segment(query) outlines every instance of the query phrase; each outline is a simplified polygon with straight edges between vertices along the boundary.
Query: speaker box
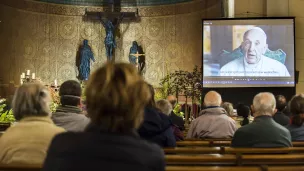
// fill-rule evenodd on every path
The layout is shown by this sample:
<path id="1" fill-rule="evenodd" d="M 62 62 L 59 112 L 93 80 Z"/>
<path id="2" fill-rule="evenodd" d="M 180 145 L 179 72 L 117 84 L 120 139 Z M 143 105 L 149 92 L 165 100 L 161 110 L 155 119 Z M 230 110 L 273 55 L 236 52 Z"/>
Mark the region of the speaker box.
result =
<path id="1" fill-rule="evenodd" d="M 299 71 L 295 71 L 295 83 L 298 84 L 299 78 Z"/>

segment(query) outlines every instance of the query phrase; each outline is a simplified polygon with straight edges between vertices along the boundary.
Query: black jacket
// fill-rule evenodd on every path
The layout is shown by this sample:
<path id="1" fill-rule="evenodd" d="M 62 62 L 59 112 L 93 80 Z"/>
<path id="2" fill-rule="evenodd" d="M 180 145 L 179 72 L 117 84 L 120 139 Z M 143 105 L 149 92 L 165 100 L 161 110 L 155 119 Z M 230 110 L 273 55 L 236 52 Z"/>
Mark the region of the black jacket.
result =
<path id="1" fill-rule="evenodd" d="M 171 121 L 168 116 L 158 111 L 157 109 L 148 107 L 145 109 L 144 120 L 144 121 L 138 131 L 139 134 L 142 138 L 155 143 L 161 146 L 162 147 L 174 147 L 176 146 L 176 142 L 175 137 L 173 131 L 171 127 L 172 125 Z"/>
<path id="2" fill-rule="evenodd" d="M 274 120 L 278 123 L 283 126 L 287 126 L 289 124 L 290 120 L 290 118 L 283 113 L 281 112 L 277 112 L 273 117 Z"/>
<path id="3" fill-rule="evenodd" d="M 127 170 L 156 171 L 160 170 L 164 171 L 165 166 L 164 155 L 159 146 L 150 143 L 144 140 L 140 139 L 136 132 L 123 135 L 123 134 L 106 133 L 97 127 L 89 126 L 86 132 L 80 133 L 74 133 L 70 132 L 57 135 L 53 140 L 50 146 L 43 168 L 44 171 L 54 171 L 99 170 L 107 170 L 116 171 Z"/>
<path id="4" fill-rule="evenodd" d="M 255 118 L 253 122 L 244 126 L 243 126 L 236 131 L 232 140 L 232 147 L 263 147 L 267 148 L 272 147 L 290 147 L 292 146 L 291 141 L 291 136 L 289 131 L 284 127 L 274 121 L 271 116 L 262 115 L 264 116 L 259 116 Z"/>
<path id="5" fill-rule="evenodd" d="M 170 118 L 173 124 L 177 126 L 178 126 L 178 127 L 181 131 L 185 130 L 184 123 L 184 122 L 183 118 L 178 116 L 172 111 L 170 115 Z"/>

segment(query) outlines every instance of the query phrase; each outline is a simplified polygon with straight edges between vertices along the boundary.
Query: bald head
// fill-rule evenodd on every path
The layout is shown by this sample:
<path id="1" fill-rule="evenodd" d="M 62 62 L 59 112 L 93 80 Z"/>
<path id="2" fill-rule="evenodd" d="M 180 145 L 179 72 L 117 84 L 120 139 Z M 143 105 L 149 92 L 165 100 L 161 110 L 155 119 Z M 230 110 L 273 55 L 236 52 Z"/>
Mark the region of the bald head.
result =
<path id="1" fill-rule="evenodd" d="M 222 99 L 220 94 L 215 91 L 210 91 L 205 95 L 204 99 L 204 103 L 206 107 L 213 106 L 220 106 L 222 102 Z"/>
<path id="2" fill-rule="evenodd" d="M 253 100 L 253 108 L 255 117 L 258 116 L 262 115 L 266 115 L 273 116 L 275 112 L 276 105 L 276 101 L 274 95 L 271 93 L 267 92 L 263 92 L 256 95 Z"/>
<path id="3" fill-rule="evenodd" d="M 171 95 L 170 94 L 167 98 L 167 100 L 171 103 L 172 107 L 176 107 L 175 106 L 177 102 L 177 98 L 175 96 Z"/>

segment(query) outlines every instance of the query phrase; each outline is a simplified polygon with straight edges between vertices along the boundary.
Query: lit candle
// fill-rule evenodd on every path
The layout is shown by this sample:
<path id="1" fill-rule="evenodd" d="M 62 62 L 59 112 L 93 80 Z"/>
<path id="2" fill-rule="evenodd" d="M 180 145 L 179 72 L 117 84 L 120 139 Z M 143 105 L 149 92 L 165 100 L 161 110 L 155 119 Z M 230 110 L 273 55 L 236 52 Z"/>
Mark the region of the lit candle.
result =
<path id="1" fill-rule="evenodd" d="M 22 73 L 21 78 L 25 78 L 25 73 Z"/>
<path id="2" fill-rule="evenodd" d="M 32 73 L 32 79 L 35 79 L 35 73 Z"/>
<path id="3" fill-rule="evenodd" d="M 27 74 L 29 77 L 30 73 L 30 70 L 27 70 Z"/>
<path id="4" fill-rule="evenodd" d="M 24 84 L 23 83 L 23 79 L 20 79 L 20 85 Z"/>
<path id="5" fill-rule="evenodd" d="M 57 87 L 57 79 L 55 79 L 54 84 L 55 87 Z"/>

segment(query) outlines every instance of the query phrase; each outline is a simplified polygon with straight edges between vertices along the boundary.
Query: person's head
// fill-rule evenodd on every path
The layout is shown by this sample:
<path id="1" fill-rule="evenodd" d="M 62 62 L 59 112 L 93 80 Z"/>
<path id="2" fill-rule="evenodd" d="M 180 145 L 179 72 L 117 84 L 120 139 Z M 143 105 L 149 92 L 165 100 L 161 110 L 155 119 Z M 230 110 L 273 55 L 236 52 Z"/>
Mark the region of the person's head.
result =
<path id="1" fill-rule="evenodd" d="M 171 113 L 173 109 L 172 110 L 172 106 L 171 104 L 168 100 L 162 99 L 163 100 L 158 100 L 156 103 L 156 107 L 163 113 L 167 115 L 171 115 L 169 114 Z"/>
<path id="2" fill-rule="evenodd" d="M 12 105 L 13 111 L 14 117 L 15 115 L 16 120 L 20 120 L 26 117 L 33 116 L 47 116 L 51 115 L 50 104 L 52 100 L 49 92 L 46 87 L 39 83 L 25 83 L 27 84 L 22 84 L 16 91 L 14 95 Z"/>
<path id="3" fill-rule="evenodd" d="M 155 98 L 154 99 L 155 93 L 154 88 L 151 84 L 147 84 L 149 88 L 151 96 L 148 103 L 147 102 L 147 107 L 156 107 Z"/>
<path id="4" fill-rule="evenodd" d="M 86 39 L 83 40 L 83 45 L 87 46 L 88 44 L 88 40 Z"/>
<path id="5" fill-rule="evenodd" d="M 175 96 L 171 95 L 170 94 L 167 98 L 167 99 L 171 104 L 173 108 L 174 108 L 177 102 L 177 98 Z"/>
<path id="6" fill-rule="evenodd" d="M 243 116 L 241 117 L 247 118 L 250 114 L 250 107 L 246 105 L 242 104 L 238 104 L 240 105 L 237 105 L 236 111 L 237 109 L 237 115 L 239 116 Z"/>
<path id="7" fill-rule="evenodd" d="M 292 120 L 292 124 L 298 126 L 302 126 L 304 122 L 304 94 L 297 94 L 299 95 L 295 95 L 291 100 L 289 104 L 290 112 L 291 112 L 293 117 Z"/>
<path id="8" fill-rule="evenodd" d="M 276 103 L 276 109 L 281 112 L 286 108 L 287 104 L 286 98 L 282 95 L 277 95 L 276 97 L 275 95 Z"/>
<path id="9" fill-rule="evenodd" d="M 61 105 L 65 105 L 76 106 L 80 105 L 81 99 L 81 94 L 82 92 L 80 83 L 76 81 L 72 80 L 67 80 L 69 81 L 66 81 L 60 86 L 59 93 Z"/>
<path id="10" fill-rule="evenodd" d="M 228 102 L 224 102 L 221 106 L 225 109 L 228 115 L 229 116 L 233 116 L 234 113 L 233 108 L 233 104 Z"/>
<path id="11" fill-rule="evenodd" d="M 262 57 L 263 53 L 264 55 L 265 53 L 268 48 L 267 40 L 267 36 L 265 32 L 260 28 L 259 27 L 255 27 L 251 29 L 250 29 L 245 32 L 243 37 L 243 41 L 241 45 L 241 48 L 244 55 L 245 61 L 249 64 L 255 64 L 259 62 Z"/>
<path id="12" fill-rule="evenodd" d="M 258 94 L 254 97 L 253 102 L 252 109 L 254 116 L 255 117 L 263 115 L 267 115 L 272 116 L 276 113 L 276 103 L 275 98 L 273 94 L 268 92 L 263 92 Z"/>
<path id="13" fill-rule="evenodd" d="M 86 99 L 88 115 L 94 125 L 100 126 L 108 132 L 122 132 L 120 133 L 128 132 L 139 127 L 143 120 L 144 107 L 145 107 L 151 98 L 151 94 L 149 88 L 132 64 L 122 63 L 108 63 L 98 69 L 91 75 L 86 88 Z"/>
<path id="14" fill-rule="evenodd" d="M 205 95 L 204 99 L 204 103 L 206 107 L 213 106 L 221 106 L 222 100 L 221 95 L 215 91 L 210 91 Z"/>

